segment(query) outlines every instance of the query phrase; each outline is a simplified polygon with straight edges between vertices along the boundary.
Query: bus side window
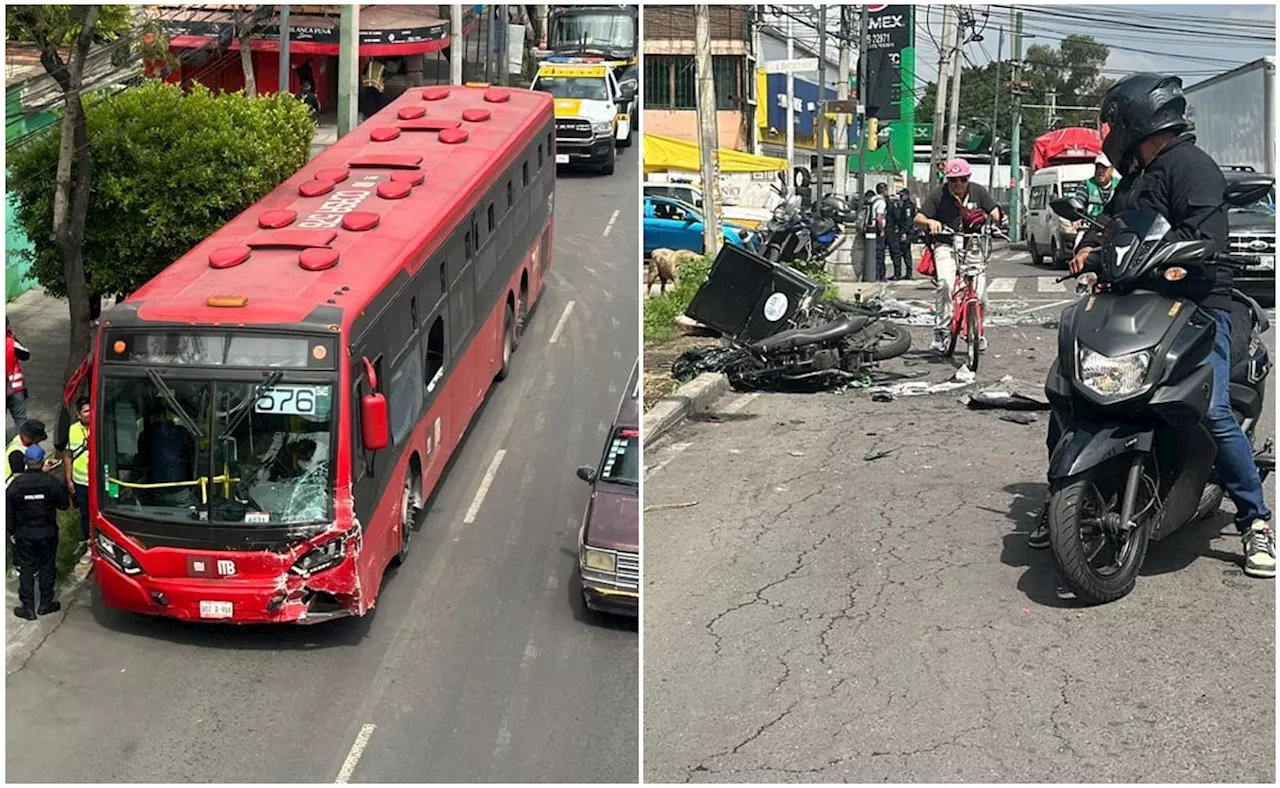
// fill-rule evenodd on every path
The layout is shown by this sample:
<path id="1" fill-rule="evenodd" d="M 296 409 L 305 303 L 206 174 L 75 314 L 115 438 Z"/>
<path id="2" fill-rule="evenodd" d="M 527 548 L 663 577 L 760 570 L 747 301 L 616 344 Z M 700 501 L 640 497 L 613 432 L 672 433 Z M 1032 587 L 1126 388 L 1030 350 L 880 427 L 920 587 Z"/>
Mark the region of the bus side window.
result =
<path id="1" fill-rule="evenodd" d="M 494 205 L 491 201 L 487 208 L 488 232 L 491 236 L 495 230 L 495 212 Z"/>
<path id="2" fill-rule="evenodd" d="M 537 153 L 538 168 L 540 171 L 543 166 L 544 160 L 544 154 L 543 147 L 542 143 L 539 143 Z"/>
<path id="3" fill-rule="evenodd" d="M 529 164 L 526 159 L 522 164 L 522 189 L 527 190 L 529 186 Z"/>
<path id="4" fill-rule="evenodd" d="M 468 260 L 473 257 L 473 235 L 470 229 L 466 232 L 465 239 L 465 255 Z"/>
<path id="5" fill-rule="evenodd" d="M 426 361 L 424 373 L 424 381 L 428 393 L 432 393 L 437 383 L 436 378 L 443 370 L 445 355 L 445 329 L 443 317 L 438 315 L 433 322 L 427 338 Z"/>
<path id="6" fill-rule="evenodd" d="M 410 313 L 411 317 L 412 331 L 416 331 L 419 325 L 417 306 L 417 296 L 412 296 L 410 300 Z"/>
<path id="7" fill-rule="evenodd" d="M 506 184 L 507 202 L 507 211 L 510 211 L 514 204 L 513 184 L 511 180 L 508 180 Z"/>
<path id="8" fill-rule="evenodd" d="M 445 267 L 445 262 L 441 261 L 439 269 L 439 276 L 440 294 L 442 295 L 448 291 L 447 283 L 447 279 Z"/>

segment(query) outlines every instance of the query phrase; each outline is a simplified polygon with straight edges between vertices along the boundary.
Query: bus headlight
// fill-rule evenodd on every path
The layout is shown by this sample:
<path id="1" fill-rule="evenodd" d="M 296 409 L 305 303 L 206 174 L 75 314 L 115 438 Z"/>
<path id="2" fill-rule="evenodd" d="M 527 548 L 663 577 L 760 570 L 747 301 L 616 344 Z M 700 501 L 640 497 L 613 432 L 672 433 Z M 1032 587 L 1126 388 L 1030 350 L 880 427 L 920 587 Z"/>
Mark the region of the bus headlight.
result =
<path id="1" fill-rule="evenodd" d="M 608 573 L 613 573 L 616 568 L 616 556 L 614 553 L 597 550 L 593 548 L 584 546 L 582 550 L 582 561 L 585 568 L 596 571 Z"/>
<path id="2" fill-rule="evenodd" d="M 1098 353 L 1082 346 L 1079 352 L 1080 377 L 1083 385 L 1101 396 L 1114 397 L 1131 395 L 1143 385 L 1151 362 L 1151 352 L 1145 351 L 1112 357 Z"/>
<path id="3" fill-rule="evenodd" d="M 116 569 L 129 576 L 134 576 L 142 573 L 142 569 L 136 559 L 130 552 L 98 530 L 96 537 L 98 552 L 100 556 Z"/>
<path id="4" fill-rule="evenodd" d="M 597 135 L 607 135 L 613 133 L 613 120 L 605 120 L 607 121 L 596 122 L 592 122 L 593 132 Z"/>
<path id="5" fill-rule="evenodd" d="M 345 557 L 346 536 L 343 536 L 325 543 L 305 553 L 293 566 L 290 570 L 303 577 L 308 577 L 316 573 L 330 569 L 340 564 Z"/>

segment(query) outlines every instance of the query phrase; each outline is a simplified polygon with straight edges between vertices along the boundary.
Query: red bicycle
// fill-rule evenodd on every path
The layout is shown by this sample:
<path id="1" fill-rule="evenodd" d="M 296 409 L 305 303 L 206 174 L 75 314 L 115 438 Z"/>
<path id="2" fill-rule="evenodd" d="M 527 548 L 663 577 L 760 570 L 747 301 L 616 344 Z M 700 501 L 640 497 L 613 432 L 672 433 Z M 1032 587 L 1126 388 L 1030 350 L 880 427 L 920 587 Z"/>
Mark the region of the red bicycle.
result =
<path id="1" fill-rule="evenodd" d="M 986 271 L 994 237 L 1006 237 L 989 222 L 984 222 L 977 232 L 948 233 L 956 262 L 956 277 L 952 292 L 952 315 L 947 346 L 944 352 L 946 358 L 953 358 L 959 338 L 964 337 L 967 347 L 967 365 L 971 372 L 977 372 L 981 352 L 985 347 L 985 329 L 984 322 L 985 300 L 979 284 Z M 977 259 L 970 259 L 975 252 Z"/>

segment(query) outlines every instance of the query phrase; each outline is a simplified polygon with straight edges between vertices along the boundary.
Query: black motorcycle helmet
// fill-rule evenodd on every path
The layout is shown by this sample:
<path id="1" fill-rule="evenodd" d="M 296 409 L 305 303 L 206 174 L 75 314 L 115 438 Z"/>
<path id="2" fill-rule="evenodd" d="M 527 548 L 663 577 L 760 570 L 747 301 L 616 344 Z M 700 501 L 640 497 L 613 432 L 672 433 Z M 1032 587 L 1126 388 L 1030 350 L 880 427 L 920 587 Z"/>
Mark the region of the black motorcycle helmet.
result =
<path id="1" fill-rule="evenodd" d="M 1110 125 L 1109 133 L 1103 141 L 1103 151 L 1125 176 L 1132 175 L 1136 170 L 1136 150 L 1141 142 L 1155 134 L 1165 131 L 1180 133 L 1189 127 L 1186 117 L 1186 102 L 1180 78 L 1150 73 L 1138 73 L 1124 78 L 1111 87 L 1103 97 L 1100 115 L 1101 122 Z"/>
<path id="2" fill-rule="evenodd" d="M 822 205 L 822 212 L 826 215 L 841 221 L 847 221 L 854 214 L 847 200 L 838 194 L 829 194 L 823 198 Z"/>

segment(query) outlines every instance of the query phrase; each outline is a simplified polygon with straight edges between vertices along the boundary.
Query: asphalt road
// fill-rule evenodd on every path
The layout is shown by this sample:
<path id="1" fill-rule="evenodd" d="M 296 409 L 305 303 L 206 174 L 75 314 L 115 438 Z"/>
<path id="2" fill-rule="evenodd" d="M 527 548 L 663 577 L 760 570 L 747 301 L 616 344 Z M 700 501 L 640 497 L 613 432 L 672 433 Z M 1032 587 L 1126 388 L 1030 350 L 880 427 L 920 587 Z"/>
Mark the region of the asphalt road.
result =
<path id="1" fill-rule="evenodd" d="M 189 625 L 106 612 L 91 591 L 82 591 L 63 621 L 23 666 L 10 665 L 7 680 L 7 779 L 14 782 L 332 782 L 352 763 L 351 782 L 635 782 L 638 778 L 638 636 L 634 620 L 601 618 L 583 612 L 573 582 L 577 531 L 589 492 L 573 470 L 596 461 L 639 349 L 634 269 L 638 237 L 636 147 L 624 153 L 614 176 L 563 173 L 558 185 L 552 282 L 532 318 L 509 379 L 495 388 L 432 503 L 407 565 L 387 575 L 374 615 L 303 628 L 237 629 Z M 473 524 L 462 521 L 499 449 L 506 452 Z M 365 745 L 357 761 L 348 759 L 358 739 Z"/>
<path id="2" fill-rule="evenodd" d="M 1045 492 L 1044 418 L 1026 427 L 1000 419 L 1001 411 L 971 411 L 958 402 L 958 392 L 880 402 L 857 390 L 844 393 L 726 395 L 711 414 L 664 437 L 645 457 L 645 780 L 651 782 L 1275 782 L 1275 584 L 1244 577 L 1229 502 L 1216 517 L 1153 546 L 1134 594 L 1107 607 L 1083 608 L 1058 601 L 1051 556 L 1027 548 L 1026 537 Z M 991 346 L 979 374 L 981 386 L 1039 388 L 1052 355 L 1053 331 L 1033 326 L 989 328 Z M 914 350 L 886 368 L 944 381 L 951 368 Z M 1259 437 L 1276 434 L 1271 407 Z"/>

